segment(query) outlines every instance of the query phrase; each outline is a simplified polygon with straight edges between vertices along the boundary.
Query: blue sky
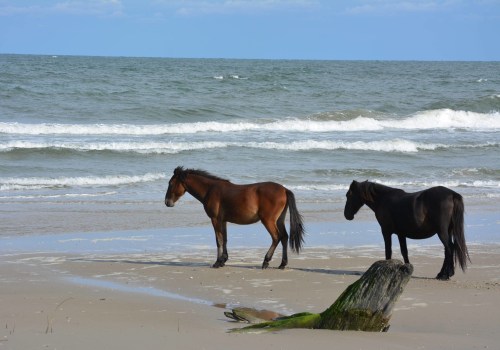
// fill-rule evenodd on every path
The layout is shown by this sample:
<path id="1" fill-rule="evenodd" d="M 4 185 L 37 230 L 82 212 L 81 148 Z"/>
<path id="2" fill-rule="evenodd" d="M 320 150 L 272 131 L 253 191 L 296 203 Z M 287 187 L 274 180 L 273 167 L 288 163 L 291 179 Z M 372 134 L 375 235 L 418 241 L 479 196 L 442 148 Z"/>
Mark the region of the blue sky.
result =
<path id="1" fill-rule="evenodd" d="M 161 57 L 239 58 L 357 60 L 477 60 L 500 61 L 500 0 L 338 0 L 83 0 L 0 0 L 0 53 Z"/>

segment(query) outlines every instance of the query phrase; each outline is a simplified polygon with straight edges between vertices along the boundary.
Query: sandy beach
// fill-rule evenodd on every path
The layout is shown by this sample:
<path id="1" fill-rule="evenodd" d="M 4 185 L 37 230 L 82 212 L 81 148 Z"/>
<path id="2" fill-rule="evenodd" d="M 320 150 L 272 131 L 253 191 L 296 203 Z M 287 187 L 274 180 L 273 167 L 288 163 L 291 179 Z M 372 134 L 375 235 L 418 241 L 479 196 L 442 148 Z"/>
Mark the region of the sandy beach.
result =
<path id="1" fill-rule="evenodd" d="M 211 269 L 214 248 L 195 249 L 191 252 L 149 253 L 99 253 L 71 254 L 44 252 L 2 254 L 0 262 L 0 282 L 2 286 L 0 297 L 0 349 L 159 349 L 217 349 L 222 348 L 255 349 L 302 349 L 307 347 L 353 349 L 495 349 L 500 341 L 498 326 L 500 318 L 500 245 L 471 244 L 469 248 L 472 263 L 466 273 L 458 271 L 451 281 L 444 282 L 433 279 L 442 264 L 442 248 L 436 245 L 409 249 L 415 270 L 413 276 L 396 305 L 388 333 L 345 332 L 320 330 L 290 330 L 274 333 L 252 334 L 234 334 L 227 331 L 244 325 L 227 320 L 222 312 L 234 306 L 245 306 L 288 314 L 304 311 L 320 312 L 330 306 L 345 288 L 357 279 L 374 262 L 380 259 L 383 253 L 380 247 L 309 248 L 299 255 L 291 255 L 289 266 L 285 271 L 274 268 L 279 264 L 280 252 L 276 254 L 268 270 L 260 270 L 264 248 L 240 248 L 231 250 L 228 265 L 221 269 Z"/>

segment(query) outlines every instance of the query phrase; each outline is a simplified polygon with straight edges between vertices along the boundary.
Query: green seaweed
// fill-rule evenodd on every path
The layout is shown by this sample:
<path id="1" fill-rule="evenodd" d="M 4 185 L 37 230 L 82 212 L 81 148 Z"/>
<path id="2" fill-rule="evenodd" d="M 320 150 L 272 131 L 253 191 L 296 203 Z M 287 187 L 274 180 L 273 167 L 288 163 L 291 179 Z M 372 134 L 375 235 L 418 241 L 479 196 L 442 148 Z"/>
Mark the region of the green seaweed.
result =
<path id="1" fill-rule="evenodd" d="M 271 331 L 275 331 L 283 329 L 289 329 L 298 328 L 311 329 L 318 328 L 318 325 L 321 319 L 321 315 L 319 314 L 303 312 L 304 313 L 300 313 L 278 319 L 273 321 L 263 322 L 255 324 L 241 328 L 232 329 L 231 332 L 244 332 L 260 330 Z"/>

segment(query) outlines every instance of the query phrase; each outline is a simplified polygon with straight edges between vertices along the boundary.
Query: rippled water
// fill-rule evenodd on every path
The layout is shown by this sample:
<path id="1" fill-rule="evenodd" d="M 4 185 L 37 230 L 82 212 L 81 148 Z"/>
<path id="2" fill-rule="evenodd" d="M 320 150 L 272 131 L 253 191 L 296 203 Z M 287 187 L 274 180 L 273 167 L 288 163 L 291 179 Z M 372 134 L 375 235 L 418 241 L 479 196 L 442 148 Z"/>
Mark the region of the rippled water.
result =
<path id="1" fill-rule="evenodd" d="M 445 185 L 463 194 L 467 202 L 472 199 L 495 209 L 500 195 L 500 62 L 382 62 L 126 58 L 0 55 L 0 205 L 22 212 L 24 203 L 42 208 L 55 202 L 91 206 L 96 205 L 158 202 L 162 200 L 168 179 L 176 166 L 200 168 L 239 183 L 273 180 L 283 184 L 295 192 L 299 202 L 321 203 L 342 202 L 350 181 L 368 179 L 412 191 L 435 185 Z"/>

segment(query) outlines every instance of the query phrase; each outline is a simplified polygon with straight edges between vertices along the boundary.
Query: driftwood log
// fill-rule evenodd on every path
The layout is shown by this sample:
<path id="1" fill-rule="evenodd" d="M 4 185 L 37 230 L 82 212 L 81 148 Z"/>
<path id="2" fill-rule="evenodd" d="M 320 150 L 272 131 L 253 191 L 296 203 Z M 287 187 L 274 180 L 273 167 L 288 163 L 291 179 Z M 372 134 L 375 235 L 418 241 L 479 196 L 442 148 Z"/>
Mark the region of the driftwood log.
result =
<path id="1" fill-rule="evenodd" d="M 398 260 L 385 260 L 375 262 L 362 276 L 359 280 L 350 285 L 328 309 L 319 314 L 311 313 L 300 313 L 284 317 L 278 317 L 266 322 L 262 312 L 246 308 L 239 308 L 225 313 L 226 316 L 235 320 L 251 323 L 257 323 L 246 327 L 231 330 L 235 332 L 241 332 L 263 330 L 274 331 L 284 329 L 297 328 L 343 330 L 351 330 L 384 332 L 388 330 L 393 307 L 410 279 L 413 271 L 413 265 L 405 264 Z"/>

